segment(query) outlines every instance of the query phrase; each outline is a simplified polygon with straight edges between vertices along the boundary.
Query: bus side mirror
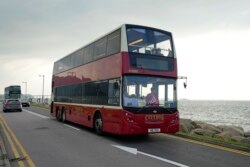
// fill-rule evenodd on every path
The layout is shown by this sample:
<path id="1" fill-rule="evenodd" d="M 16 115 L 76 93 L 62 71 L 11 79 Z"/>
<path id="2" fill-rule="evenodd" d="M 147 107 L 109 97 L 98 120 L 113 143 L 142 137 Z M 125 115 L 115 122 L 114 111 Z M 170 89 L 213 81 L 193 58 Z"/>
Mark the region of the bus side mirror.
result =
<path id="1" fill-rule="evenodd" d="M 186 90 L 187 85 L 185 81 L 183 84 L 183 85 Z"/>

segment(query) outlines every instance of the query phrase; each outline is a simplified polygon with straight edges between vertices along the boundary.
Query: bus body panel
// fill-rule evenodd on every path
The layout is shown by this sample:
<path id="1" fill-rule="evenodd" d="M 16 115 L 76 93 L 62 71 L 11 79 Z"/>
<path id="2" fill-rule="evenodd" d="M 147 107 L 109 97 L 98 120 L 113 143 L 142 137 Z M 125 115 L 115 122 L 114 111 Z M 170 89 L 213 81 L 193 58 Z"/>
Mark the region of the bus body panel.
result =
<path id="1" fill-rule="evenodd" d="M 175 133 L 179 131 L 179 117 L 178 112 L 171 114 L 133 114 L 129 112 L 124 111 L 124 117 L 123 128 L 122 132 L 125 132 L 122 134 L 136 134 L 134 135 L 140 134 L 161 133 Z M 151 132 L 149 131 L 152 130 Z"/>
<path id="2" fill-rule="evenodd" d="M 54 103 L 54 111 L 55 111 L 57 106 L 60 109 L 64 108 L 64 110 L 66 113 L 66 117 L 67 121 L 73 122 L 87 127 L 93 128 L 93 118 L 96 111 L 100 111 L 103 121 L 103 131 L 110 133 L 124 135 L 136 135 L 152 133 L 176 133 L 179 129 L 179 116 L 178 112 L 171 114 L 133 114 L 125 110 L 121 109 L 110 108 L 107 106 L 98 107 L 100 106 L 93 107 L 95 106 L 89 106 L 69 104 L 65 105 L 65 104 Z M 56 116 L 53 111 L 52 116 Z M 151 132 L 148 130 L 152 130 Z"/>
<path id="3" fill-rule="evenodd" d="M 121 75 L 121 66 L 122 60 L 121 55 L 119 52 L 118 54 L 111 56 L 105 57 L 94 62 L 91 62 L 85 65 L 78 67 L 72 69 L 65 72 L 63 72 L 54 76 L 53 79 L 54 83 L 54 87 L 64 86 L 67 85 L 81 83 L 95 81 L 99 80 L 103 80 L 107 78 L 111 78 L 120 77 Z"/>

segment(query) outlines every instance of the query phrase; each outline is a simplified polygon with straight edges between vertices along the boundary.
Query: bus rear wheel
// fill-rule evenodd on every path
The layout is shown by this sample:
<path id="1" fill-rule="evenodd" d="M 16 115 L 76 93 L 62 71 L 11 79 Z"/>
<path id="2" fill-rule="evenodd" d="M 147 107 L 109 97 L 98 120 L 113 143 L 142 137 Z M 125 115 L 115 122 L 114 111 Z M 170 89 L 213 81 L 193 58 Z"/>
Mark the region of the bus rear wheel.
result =
<path id="1" fill-rule="evenodd" d="M 94 128 L 96 132 L 98 135 L 102 135 L 103 133 L 103 122 L 102 117 L 100 113 L 97 113 L 94 118 Z"/>

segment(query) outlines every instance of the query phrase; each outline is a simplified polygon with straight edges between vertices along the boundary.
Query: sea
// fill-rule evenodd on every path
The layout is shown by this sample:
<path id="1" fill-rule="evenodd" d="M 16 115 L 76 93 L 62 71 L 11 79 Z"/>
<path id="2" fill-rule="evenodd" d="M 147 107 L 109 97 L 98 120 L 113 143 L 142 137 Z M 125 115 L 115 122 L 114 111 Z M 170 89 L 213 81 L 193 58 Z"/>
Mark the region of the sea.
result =
<path id="1" fill-rule="evenodd" d="M 184 118 L 189 119 L 196 121 L 202 121 L 210 124 L 219 125 L 230 125 L 239 126 L 243 128 L 245 132 L 249 132 L 250 130 L 250 101 L 211 101 L 189 100 L 179 100 L 178 103 L 178 107 L 180 115 L 180 118 Z"/>

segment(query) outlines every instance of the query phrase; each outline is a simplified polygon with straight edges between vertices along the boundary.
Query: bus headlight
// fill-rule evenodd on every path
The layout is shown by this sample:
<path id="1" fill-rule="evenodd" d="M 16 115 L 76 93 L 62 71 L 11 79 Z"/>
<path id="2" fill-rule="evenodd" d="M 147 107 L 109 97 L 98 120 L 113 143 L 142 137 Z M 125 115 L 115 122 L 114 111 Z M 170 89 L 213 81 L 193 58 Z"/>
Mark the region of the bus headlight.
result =
<path id="1" fill-rule="evenodd" d="M 134 123 L 134 120 L 132 115 L 128 113 L 126 113 L 125 116 L 126 120 L 131 123 Z"/>

